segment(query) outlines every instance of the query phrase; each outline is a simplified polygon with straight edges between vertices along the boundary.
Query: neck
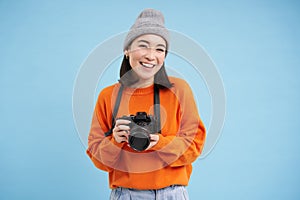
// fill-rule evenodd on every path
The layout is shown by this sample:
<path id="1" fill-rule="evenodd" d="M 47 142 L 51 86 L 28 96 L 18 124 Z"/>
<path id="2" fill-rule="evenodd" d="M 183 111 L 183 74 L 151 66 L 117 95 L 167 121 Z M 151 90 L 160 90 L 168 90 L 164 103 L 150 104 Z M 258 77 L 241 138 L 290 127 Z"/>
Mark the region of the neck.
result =
<path id="1" fill-rule="evenodd" d="M 133 88 L 144 88 L 152 85 L 154 81 L 153 79 L 149 80 L 146 81 L 144 80 L 140 80 L 129 87 Z"/>

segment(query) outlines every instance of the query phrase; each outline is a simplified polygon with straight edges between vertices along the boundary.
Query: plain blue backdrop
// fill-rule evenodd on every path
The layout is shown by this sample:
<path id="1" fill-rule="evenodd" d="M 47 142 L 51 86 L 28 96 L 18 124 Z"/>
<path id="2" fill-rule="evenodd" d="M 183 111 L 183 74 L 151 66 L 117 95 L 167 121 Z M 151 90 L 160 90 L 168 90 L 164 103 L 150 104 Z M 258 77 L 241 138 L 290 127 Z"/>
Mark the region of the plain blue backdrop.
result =
<path id="1" fill-rule="evenodd" d="M 120 0 L 104 1 L 70 1 L 66 0 L 42 1 L 18 1 L 0 0 L 0 7 L 0 142 L 0 200 L 31 199 L 108 199 L 109 194 L 107 174 L 95 168 L 85 153 L 85 148 L 78 136 L 72 115 L 72 95 L 74 83 L 81 64 L 97 45 L 113 35 L 128 30 L 141 10 L 149 7 L 161 10 L 165 15 L 167 27 L 186 34 L 203 46 L 215 63 L 223 79 L 227 100 L 226 106 L 227 114 L 222 134 L 213 151 L 206 158 L 195 161 L 194 169 L 188 190 L 192 200 L 201 199 L 213 200 L 218 199 L 250 200 L 281 199 L 300 199 L 300 158 L 299 154 L 300 132 L 299 114 L 300 64 L 300 5 L 298 1 L 286 0 L 198 1 L 157 1 Z M 203 113 L 205 123 L 209 122 L 208 115 Z"/>

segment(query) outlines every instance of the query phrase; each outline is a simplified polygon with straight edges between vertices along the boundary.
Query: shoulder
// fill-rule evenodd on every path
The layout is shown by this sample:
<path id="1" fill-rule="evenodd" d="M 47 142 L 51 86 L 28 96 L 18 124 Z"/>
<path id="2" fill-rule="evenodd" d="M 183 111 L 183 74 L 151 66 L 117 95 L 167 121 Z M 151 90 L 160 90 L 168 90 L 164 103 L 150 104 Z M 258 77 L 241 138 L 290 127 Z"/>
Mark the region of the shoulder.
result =
<path id="1" fill-rule="evenodd" d="M 181 90 L 190 89 L 190 87 L 186 80 L 185 80 L 181 78 L 170 76 L 168 77 L 170 81 L 173 85 L 173 89 L 177 90 Z"/>
<path id="2" fill-rule="evenodd" d="M 178 98 L 189 98 L 194 96 L 191 88 L 188 82 L 185 80 L 181 78 L 175 77 L 169 77 L 170 82 L 173 84 L 173 87 L 170 88 L 170 91 L 175 94 Z"/>
<path id="3" fill-rule="evenodd" d="M 99 94 L 107 94 L 112 93 L 113 90 L 117 87 L 118 87 L 119 83 L 115 83 L 115 84 L 108 86 L 102 89 Z"/>
<path id="4" fill-rule="evenodd" d="M 112 85 L 106 87 L 101 90 L 98 96 L 98 100 L 103 99 L 101 100 L 107 99 L 111 99 L 112 96 L 117 92 L 120 87 L 120 84 L 118 83 L 116 83 Z"/>

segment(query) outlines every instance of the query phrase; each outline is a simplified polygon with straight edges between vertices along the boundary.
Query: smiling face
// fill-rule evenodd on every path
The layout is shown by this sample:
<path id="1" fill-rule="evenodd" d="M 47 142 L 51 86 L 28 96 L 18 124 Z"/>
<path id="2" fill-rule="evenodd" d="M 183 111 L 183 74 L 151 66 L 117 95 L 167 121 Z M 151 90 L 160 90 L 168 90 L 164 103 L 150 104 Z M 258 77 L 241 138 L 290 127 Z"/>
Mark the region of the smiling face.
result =
<path id="1" fill-rule="evenodd" d="M 129 62 L 131 66 L 133 71 L 136 73 L 140 80 L 132 87 L 146 87 L 154 83 L 154 75 L 159 71 L 163 64 L 165 59 L 166 53 L 166 44 L 165 40 L 161 37 L 153 34 L 147 34 L 139 37 L 135 39 L 127 50 L 125 50 L 125 55 L 129 57 Z"/>

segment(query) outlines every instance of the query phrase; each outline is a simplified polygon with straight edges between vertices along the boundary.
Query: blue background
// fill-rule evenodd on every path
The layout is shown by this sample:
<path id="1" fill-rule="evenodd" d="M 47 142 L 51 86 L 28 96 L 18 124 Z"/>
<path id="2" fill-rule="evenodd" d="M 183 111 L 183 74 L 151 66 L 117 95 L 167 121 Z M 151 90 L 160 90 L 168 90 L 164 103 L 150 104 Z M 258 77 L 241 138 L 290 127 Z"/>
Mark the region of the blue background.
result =
<path id="1" fill-rule="evenodd" d="M 194 169 L 188 190 L 191 199 L 300 199 L 299 185 L 300 181 L 300 158 L 299 154 L 300 128 L 299 118 L 300 58 L 299 35 L 300 5 L 298 1 L 287 0 L 201 1 L 139 1 L 135 0 L 127 1 L 32 1 L 28 0 L 20 1 L 1 0 L 0 5 L 0 124 L 0 199 L 108 199 L 109 194 L 107 174 L 95 168 L 85 153 L 85 149 L 80 140 L 74 124 L 72 110 L 72 92 L 75 79 L 81 65 L 93 48 L 106 39 L 129 28 L 141 10 L 150 7 L 161 10 L 165 15 L 167 27 L 186 34 L 203 46 L 216 64 L 223 79 L 227 98 L 227 111 L 225 125 L 220 138 L 213 151 L 206 158 L 197 160 L 194 164 Z"/>

